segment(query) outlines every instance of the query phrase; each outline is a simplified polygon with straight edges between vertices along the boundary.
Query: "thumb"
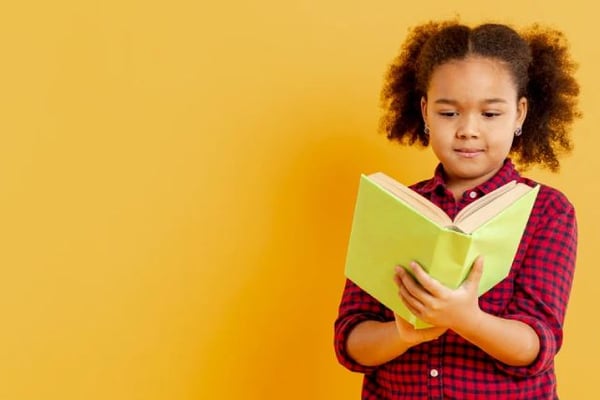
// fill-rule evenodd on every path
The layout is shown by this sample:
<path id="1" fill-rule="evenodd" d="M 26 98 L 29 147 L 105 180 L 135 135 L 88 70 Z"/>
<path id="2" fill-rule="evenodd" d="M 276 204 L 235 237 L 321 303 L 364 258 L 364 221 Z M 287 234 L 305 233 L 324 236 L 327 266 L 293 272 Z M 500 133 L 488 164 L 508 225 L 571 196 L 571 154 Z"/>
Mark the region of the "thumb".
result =
<path id="1" fill-rule="evenodd" d="M 470 272 L 465 282 L 468 285 L 472 285 L 477 288 L 478 288 L 483 272 L 483 268 L 484 260 L 483 256 L 478 256 L 474 262 Z"/>

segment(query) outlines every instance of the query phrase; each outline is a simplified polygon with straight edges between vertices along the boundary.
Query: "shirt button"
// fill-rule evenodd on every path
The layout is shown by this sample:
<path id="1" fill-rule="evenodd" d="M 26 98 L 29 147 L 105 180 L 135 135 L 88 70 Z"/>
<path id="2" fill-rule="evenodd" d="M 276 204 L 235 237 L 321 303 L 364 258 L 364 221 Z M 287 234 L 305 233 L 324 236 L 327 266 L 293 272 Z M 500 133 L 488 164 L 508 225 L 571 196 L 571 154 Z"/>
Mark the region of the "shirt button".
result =
<path id="1" fill-rule="evenodd" d="M 473 191 L 469 193 L 469 196 L 471 199 L 475 199 L 477 196 L 477 192 Z"/>
<path id="2" fill-rule="evenodd" d="M 440 374 L 439 373 L 437 369 L 431 369 L 430 372 L 430 376 L 435 378 L 436 377 Z"/>

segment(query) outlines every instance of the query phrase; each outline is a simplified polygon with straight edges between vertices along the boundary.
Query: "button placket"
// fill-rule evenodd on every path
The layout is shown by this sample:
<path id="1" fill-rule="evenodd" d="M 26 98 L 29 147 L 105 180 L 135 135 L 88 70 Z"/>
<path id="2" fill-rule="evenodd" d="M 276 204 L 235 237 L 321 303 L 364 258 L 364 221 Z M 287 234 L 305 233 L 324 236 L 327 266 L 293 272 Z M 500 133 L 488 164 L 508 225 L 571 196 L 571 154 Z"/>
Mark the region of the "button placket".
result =
<path id="1" fill-rule="evenodd" d="M 428 360 L 428 368 L 425 373 L 429 375 L 427 388 L 429 396 L 429 399 L 443 399 L 441 370 L 442 366 L 442 355 L 445 338 L 443 336 L 438 339 L 430 342 L 430 348 Z"/>

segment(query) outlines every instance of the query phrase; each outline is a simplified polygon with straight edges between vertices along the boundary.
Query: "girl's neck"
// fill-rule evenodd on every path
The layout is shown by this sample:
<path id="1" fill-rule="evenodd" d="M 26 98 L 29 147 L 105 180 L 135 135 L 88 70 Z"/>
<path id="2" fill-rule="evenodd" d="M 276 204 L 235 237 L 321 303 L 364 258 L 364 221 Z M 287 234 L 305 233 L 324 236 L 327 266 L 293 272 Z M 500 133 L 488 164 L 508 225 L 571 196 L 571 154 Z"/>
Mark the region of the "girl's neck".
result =
<path id="1" fill-rule="evenodd" d="M 497 173 L 500 168 L 496 169 L 483 176 L 471 179 L 457 178 L 455 177 L 453 178 L 446 175 L 446 186 L 448 190 L 452 193 L 456 201 L 458 201 L 462 198 L 464 193 L 468 190 L 476 187 L 482 184 L 490 179 Z"/>
<path id="2" fill-rule="evenodd" d="M 464 193 L 464 192 L 473 187 L 477 186 L 478 185 L 473 185 L 469 183 L 461 182 L 456 182 L 458 183 L 449 184 L 447 185 L 447 189 L 452 193 L 456 201 L 459 201 L 462 197 Z"/>

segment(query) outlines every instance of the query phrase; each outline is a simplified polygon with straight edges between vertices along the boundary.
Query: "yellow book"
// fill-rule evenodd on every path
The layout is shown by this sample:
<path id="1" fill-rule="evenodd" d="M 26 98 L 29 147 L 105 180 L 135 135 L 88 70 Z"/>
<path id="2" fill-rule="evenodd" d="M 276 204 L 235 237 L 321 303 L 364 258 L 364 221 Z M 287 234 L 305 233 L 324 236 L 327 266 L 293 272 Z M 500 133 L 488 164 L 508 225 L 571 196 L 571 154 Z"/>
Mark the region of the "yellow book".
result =
<path id="1" fill-rule="evenodd" d="M 412 260 L 416 261 L 434 278 L 450 288 L 457 288 L 466 278 L 475 259 L 480 255 L 484 255 L 484 269 L 479 288 L 479 295 L 486 292 L 508 275 L 540 186 L 533 187 L 513 181 L 481 197 L 464 208 L 453 221 L 437 206 L 422 196 L 383 173 L 379 172 L 374 174 L 361 176 L 346 259 L 345 276 L 387 307 L 418 328 L 430 326 L 416 317 L 403 305 L 398 293 L 398 288 L 393 279 L 395 265 L 407 267 Z"/>

